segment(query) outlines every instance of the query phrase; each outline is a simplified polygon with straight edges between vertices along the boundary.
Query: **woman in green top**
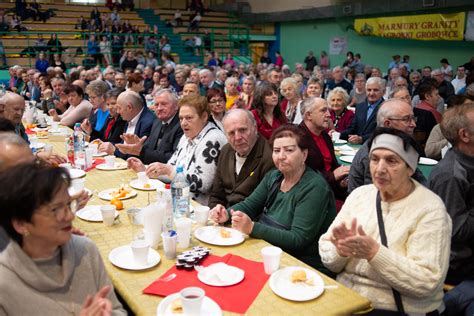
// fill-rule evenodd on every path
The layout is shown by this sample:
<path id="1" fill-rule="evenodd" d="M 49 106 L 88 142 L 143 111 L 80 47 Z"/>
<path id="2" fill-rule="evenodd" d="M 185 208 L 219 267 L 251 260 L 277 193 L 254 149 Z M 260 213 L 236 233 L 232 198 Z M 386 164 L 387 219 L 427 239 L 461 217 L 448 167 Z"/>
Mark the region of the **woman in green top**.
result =
<path id="1" fill-rule="evenodd" d="M 273 150 L 273 160 L 277 170 L 269 171 L 252 194 L 243 201 L 231 207 L 227 210 L 220 204 L 211 210 L 211 218 L 218 223 L 232 222 L 232 227 L 255 238 L 261 238 L 317 269 L 328 272 L 323 266 L 318 251 L 318 240 L 321 235 L 326 232 L 336 215 L 334 198 L 331 189 L 322 176 L 304 165 L 308 152 L 308 145 L 305 141 L 304 133 L 297 125 L 284 125 L 275 130 L 270 140 Z"/>

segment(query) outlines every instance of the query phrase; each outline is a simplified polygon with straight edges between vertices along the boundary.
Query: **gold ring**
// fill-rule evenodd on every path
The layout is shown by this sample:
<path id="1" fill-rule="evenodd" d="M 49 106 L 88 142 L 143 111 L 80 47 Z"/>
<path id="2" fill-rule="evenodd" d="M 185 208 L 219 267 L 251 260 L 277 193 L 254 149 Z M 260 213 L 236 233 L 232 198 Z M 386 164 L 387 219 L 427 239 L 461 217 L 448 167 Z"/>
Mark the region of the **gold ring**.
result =
<path id="1" fill-rule="evenodd" d="M 355 257 L 356 253 L 355 250 L 354 252 L 353 250 L 352 255 L 354 255 Z"/>

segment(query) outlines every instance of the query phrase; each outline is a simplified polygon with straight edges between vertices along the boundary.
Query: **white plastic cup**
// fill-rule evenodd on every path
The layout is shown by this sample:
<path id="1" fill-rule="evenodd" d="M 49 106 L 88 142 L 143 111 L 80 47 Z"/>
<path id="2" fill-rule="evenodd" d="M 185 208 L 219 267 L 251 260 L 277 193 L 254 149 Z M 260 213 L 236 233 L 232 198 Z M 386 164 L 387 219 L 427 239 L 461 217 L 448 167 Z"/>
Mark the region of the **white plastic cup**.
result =
<path id="1" fill-rule="evenodd" d="M 115 166 L 115 161 L 116 157 L 112 155 L 107 155 L 109 156 L 105 156 L 105 163 L 108 168 L 114 168 Z"/>
<path id="2" fill-rule="evenodd" d="M 51 156 L 51 155 L 53 151 L 53 146 L 50 144 L 45 144 L 44 148 L 43 146 L 43 151 L 48 157 Z"/>
<path id="3" fill-rule="evenodd" d="M 29 138 L 30 144 L 33 147 L 37 147 L 38 143 L 38 137 L 34 136 L 30 136 Z"/>
<path id="4" fill-rule="evenodd" d="M 265 273 L 269 275 L 278 270 L 280 262 L 282 250 L 281 248 L 272 246 L 268 246 L 270 247 L 264 247 L 261 251 L 261 252 L 263 259 Z"/>
<path id="5" fill-rule="evenodd" d="M 182 302 L 183 310 L 184 315 L 201 315 L 201 309 L 202 305 L 205 295 L 205 291 L 198 287 L 190 287 L 180 290 L 180 297 Z"/>
<path id="6" fill-rule="evenodd" d="M 115 214 L 116 208 L 114 205 L 102 205 L 100 209 L 101 211 L 103 222 L 106 226 L 113 226 L 115 218 Z"/>
<path id="7" fill-rule="evenodd" d="M 59 130 L 59 122 L 55 121 L 52 121 L 51 124 L 51 131 L 56 132 L 60 131 Z"/>
<path id="8" fill-rule="evenodd" d="M 200 225 L 206 225 L 208 221 L 209 214 L 210 208 L 207 206 L 201 205 L 199 205 L 194 207 L 194 213 L 196 222 Z"/>
<path id="9" fill-rule="evenodd" d="M 332 134 L 332 141 L 336 141 L 340 139 L 340 137 L 341 133 L 334 131 Z"/>
<path id="10" fill-rule="evenodd" d="M 90 143 L 88 147 L 88 148 L 92 150 L 93 155 L 96 155 L 98 152 L 98 144 L 96 143 Z"/>
<path id="11" fill-rule="evenodd" d="M 148 176 L 147 176 L 145 171 L 141 172 L 139 172 L 137 173 L 138 179 L 139 184 L 143 186 L 144 185 L 147 183 L 148 183 L 149 179 Z"/>
<path id="12" fill-rule="evenodd" d="M 145 239 L 145 241 L 149 244 L 151 248 L 157 249 L 158 246 L 161 239 L 161 230 L 153 231 L 149 231 L 144 229 L 143 231 Z"/>
<path id="13" fill-rule="evenodd" d="M 172 236 L 170 236 L 170 232 L 162 232 L 161 237 L 162 237 L 164 253 L 166 258 L 168 259 L 172 259 L 176 258 L 177 239 L 177 235 L 175 234 Z"/>
<path id="14" fill-rule="evenodd" d="M 148 261 L 148 257 L 149 251 L 150 246 L 147 241 L 143 240 L 135 240 L 131 242 L 130 246 L 132 250 L 133 256 L 135 262 L 141 265 L 145 265 Z"/>
<path id="15" fill-rule="evenodd" d="M 89 148 L 87 148 L 86 147 L 85 152 L 86 168 L 88 168 L 92 167 L 93 163 L 93 149 Z"/>
<path id="16" fill-rule="evenodd" d="M 72 167 L 71 163 L 62 163 L 58 165 L 59 167 L 67 169 L 72 169 Z"/>
<path id="17" fill-rule="evenodd" d="M 190 245 L 190 241 L 192 225 L 192 221 L 190 218 L 182 217 L 175 220 L 176 230 L 178 237 L 178 247 L 181 248 L 188 248 Z"/>
<path id="18" fill-rule="evenodd" d="M 76 179 L 72 179 L 71 181 L 71 185 L 74 191 L 74 193 L 77 193 L 83 190 L 84 190 L 85 186 L 85 178 L 78 178 Z"/>

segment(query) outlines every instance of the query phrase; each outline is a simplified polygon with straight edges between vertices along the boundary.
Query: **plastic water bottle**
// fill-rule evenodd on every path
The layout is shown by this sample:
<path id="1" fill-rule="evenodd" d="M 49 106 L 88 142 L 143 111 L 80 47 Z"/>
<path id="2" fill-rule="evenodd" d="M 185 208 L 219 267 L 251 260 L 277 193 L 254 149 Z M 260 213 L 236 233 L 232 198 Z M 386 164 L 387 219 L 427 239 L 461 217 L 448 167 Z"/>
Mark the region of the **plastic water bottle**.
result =
<path id="1" fill-rule="evenodd" d="M 173 205 L 173 210 L 174 218 L 189 217 L 190 188 L 186 180 L 185 175 L 183 171 L 183 166 L 178 166 L 176 169 L 176 174 L 174 178 L 171 183 L 171 190 Z"/>
<path id="2" fill-rule="evenodd" d="M 85 145 L 84 134 L 80 126 L 80 123 L 76 123 L 74 127 L 73 139 L 74 147 L 75 167 L 81 169 L 86 169 L 85 149 Z"/>
<path id="3" fill-rule="evenodd" d="M 160 198 L 162 202 L 166 205 L 163 223 L 163 227 L 162 231 L 164 232 L 168 232 L 174 229 L 173 218 L 173 206 L 171 190 L 171 186 L 168 182 L 168 184 L 166 184 L 164 190 L 161 191 L 161 195 Z"/>

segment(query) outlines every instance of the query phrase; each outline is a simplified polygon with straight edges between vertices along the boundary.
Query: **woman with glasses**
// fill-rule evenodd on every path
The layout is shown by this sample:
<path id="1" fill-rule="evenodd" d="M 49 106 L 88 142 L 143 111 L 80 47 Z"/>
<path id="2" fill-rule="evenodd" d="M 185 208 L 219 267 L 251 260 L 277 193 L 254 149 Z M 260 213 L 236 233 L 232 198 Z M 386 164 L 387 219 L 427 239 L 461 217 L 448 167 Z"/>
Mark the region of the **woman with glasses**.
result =
<path id="1" fill-rule="evenodd" d="M 111 315 L 127 315 L 125 311 L 116 297 L 97 248 L 88 238 L 72 234 L 72 222 L 75 216 L 71 209 L 71 198 L 68 193 L 70 179 L 67 170 L 38 164 L 24 164 L 0 173 L 0 204 L 2 208 L 0 215 L 0 224 L 10 239 L 8 246 L 0 255 L 0 313 L 8 315 Z"/>
<path id="2" fill-rule="evenodd" d="M 226 96 L 223 90 L 219 89 L 211 88 L 207 92 L 207 98 L 210 110 L 211 115 L 210 120 L 222 131 L 224 131 L 223 125 L 222 121 L 226 111 Z"/>

